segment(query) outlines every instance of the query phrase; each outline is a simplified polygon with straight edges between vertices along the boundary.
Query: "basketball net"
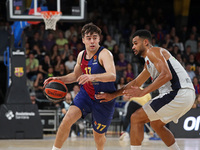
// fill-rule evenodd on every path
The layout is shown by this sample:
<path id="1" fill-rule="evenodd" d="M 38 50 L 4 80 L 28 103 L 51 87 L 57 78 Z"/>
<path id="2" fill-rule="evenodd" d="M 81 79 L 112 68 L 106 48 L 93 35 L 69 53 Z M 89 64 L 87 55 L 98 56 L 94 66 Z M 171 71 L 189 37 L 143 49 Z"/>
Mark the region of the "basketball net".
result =
<path id="1" fill-rule="evenodd" d="M 62 14 L 62 12 L 54 11 L 42 11 L 41 14 L 42 18 L 43 17 L 45 24 L 45 28 L 46 30 L 51 29 L 52 30 L 56 30 L 56 24 L 57 22 L 60 18 Z"/>

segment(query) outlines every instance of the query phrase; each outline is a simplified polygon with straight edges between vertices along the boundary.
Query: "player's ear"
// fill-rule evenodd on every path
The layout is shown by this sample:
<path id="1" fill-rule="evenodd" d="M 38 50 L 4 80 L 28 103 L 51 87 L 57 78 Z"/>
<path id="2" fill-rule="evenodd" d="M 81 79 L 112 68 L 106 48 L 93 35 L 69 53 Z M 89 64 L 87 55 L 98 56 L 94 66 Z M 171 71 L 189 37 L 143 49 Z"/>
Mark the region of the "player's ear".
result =
<path id="1" fill-rule="evenodd" d="M 144 43 L 146 47 L 147 46 L 149 45 L 149 41 L 146 39 L 144 39 Z"/>
<path id="2" fill-rule="evenodd" d="M 85 45 L 85 40 L 86 39 L 82 38 L 82 41 Z"/>

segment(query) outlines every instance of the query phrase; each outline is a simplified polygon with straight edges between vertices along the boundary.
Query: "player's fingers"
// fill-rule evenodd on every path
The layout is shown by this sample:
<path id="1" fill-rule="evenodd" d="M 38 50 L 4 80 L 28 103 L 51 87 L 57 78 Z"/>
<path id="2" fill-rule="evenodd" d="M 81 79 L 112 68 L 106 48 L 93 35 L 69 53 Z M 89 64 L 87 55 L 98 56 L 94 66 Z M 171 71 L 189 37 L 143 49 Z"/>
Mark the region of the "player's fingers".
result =
<path id="1" fill-rule="evenodd" d="M 96 99 L 105 99 L 105 94 L 97 94 L 95 95 Z"/>
<path id="2" fill-rule="evenodd" d="M 104 102 L 108 102 L 108 100 L 101 100 L 100 103 Z"/>
<path id="3" fill-rule="evenodd" d="M 44 85 L 43 88 L 52 80 L 51 76 L 50 78 L 46 79 L 43 84 Z"/>
<path id="4" fill-rule="evenodd" d="M 88 79 L 86 78 L 81 78 L 79 82 L 79 84 L 83 84 L 82 85 L 86 83 L 87 81 L 88 83 Z"/>

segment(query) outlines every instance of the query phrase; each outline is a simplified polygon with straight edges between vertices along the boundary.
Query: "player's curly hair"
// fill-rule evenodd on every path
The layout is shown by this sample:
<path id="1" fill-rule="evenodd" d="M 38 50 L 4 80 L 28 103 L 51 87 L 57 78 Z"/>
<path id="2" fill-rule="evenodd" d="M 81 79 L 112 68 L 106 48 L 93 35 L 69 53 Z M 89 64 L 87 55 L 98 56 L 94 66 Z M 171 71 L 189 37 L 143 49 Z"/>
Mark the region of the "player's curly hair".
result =
<path id="1" fill-rule="evenodd" d="M 82 38 L 86 35 L 84 34 L 89 34 L 90 33 L 91 34 L 96 33 L 100 36 L 102 31 L 101 30 L 100 28 L 92 23 L 87 23 L 89 24 L 84 25 L 81 31 Z"/>
<path id="2" fill-rule="evenodd" d="M 132 38 L 137 37 L 135 36 L 139 36 L 141 38 L 148 39 L 151 44 L 152 42 L 152 36 L 150 31 L 143 29 L 142 30 L 138 30 L 134 33 Z"/>

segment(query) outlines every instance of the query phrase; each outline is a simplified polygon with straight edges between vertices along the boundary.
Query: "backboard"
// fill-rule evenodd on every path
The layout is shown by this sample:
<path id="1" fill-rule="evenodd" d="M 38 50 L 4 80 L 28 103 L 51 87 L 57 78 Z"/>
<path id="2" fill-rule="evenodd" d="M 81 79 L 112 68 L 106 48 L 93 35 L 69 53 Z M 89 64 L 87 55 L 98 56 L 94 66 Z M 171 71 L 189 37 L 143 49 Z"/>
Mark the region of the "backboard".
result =
<path id="1" fill-rule="evenodd" d="M 7 6 L 7 14 L 8 20 L 13 21 L 43 21 L 42 17 L 40 14 L 41 11 L 61 11 L 62 13 L 62 15 L 59 21 L 84 21 L 86 17 L 86 0 L 7 0 L 6 4 Z"/>

